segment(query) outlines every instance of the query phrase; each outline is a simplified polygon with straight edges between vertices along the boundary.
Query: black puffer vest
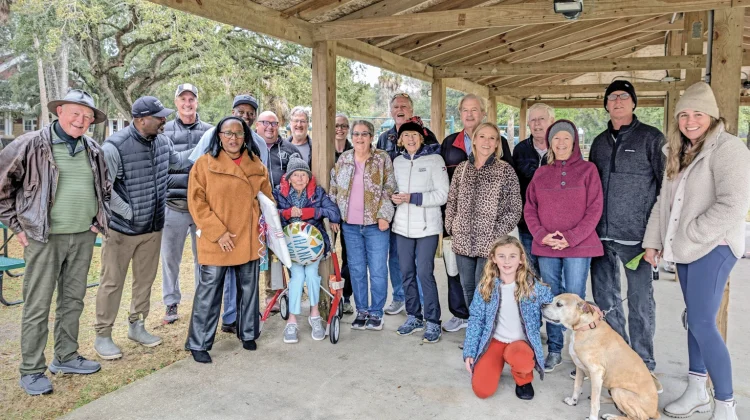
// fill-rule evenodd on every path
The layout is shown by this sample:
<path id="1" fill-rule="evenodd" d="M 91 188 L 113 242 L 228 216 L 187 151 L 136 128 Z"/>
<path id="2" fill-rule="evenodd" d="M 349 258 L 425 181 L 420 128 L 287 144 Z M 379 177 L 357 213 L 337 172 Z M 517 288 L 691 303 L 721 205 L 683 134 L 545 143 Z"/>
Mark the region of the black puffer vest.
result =
<path id="1" fill-rule="evenodd" d="M 203 134 L 213 126 L 200 120 L 196 115 L 196 121 L 192 124 L 186 125 L 177 117 L 165 125 L 164 134 L 171 139 L 174 147 L 174 151 L 180 152 L 194 148 L 197 145 Z M 167 197 L 168 200 L 186 200 L 188 179 L 191 166 L 184 169 L 179 170 L 169 169 L 169 175 Z"/>
<path id="2" fill-rule="evenodd" d="M 124 179 L 116 179 L 113 185 L 113 190 L 132 207 L 133 217 L 129 222 L 113 211 L 109 226 L 117 232 L 129 235 L 137 235 L 163 230 L 166 200 L 170 150 L 170 140 L 162 134 L 157 136 L 152 142 L 147 140 L 131 125 L 109 137 L 106 141 L 114 145 L 119 152 L 124 174 Z"/>

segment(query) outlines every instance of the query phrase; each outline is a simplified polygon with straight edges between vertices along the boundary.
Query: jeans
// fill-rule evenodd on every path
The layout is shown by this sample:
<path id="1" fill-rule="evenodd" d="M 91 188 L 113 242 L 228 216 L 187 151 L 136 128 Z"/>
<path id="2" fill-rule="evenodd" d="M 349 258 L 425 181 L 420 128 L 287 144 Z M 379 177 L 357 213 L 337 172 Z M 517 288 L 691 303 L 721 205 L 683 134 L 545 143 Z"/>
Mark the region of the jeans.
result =
<path id="1" fill-rule="evenodd" d="M 643 251 L 641 244 L 635 245 L 624 245 L 608 240 L 603 242 L 604 256 L 592 258 L 591 269 L 591 277 L 593 297 L 595 302 L 603 311 L 612 309 L 607 316 L 607 322 L 631 347 L 642 359 L 650 371 L 654 371 L 655 365 L 654 355 L 655 311 L 655 301 L 653 295 L 653 289 L 650 264 L 642 259 L 635 270 L 625 269 L 628 285 L 628 332 L 625 328 L 625 318 L 622 305 L 620 271 L 619 263 L 627 263 Z"/>
<path id="2" fill-rule="evenodd" d="M 540 269 L 540 265 L 537 256 L 531 254 L 533 240 L 533 236 L 528 232 L 519 228 L 519 238 L 524 248 L 524 250 L 528 258 L 530 266 L 534 271 L 537 275 L 541 276 Z"/>
<path id="3" fill-rule="evenodd" d="M 459 272 L 460 279 L 463 290 L 465 302 L 469 308 L 473 299 L 476 287 L 479 283 L 487 261 L 487 258 L 477 257 L 469 257 L 457 254 L 456 255 L 456 260 Z"/>
<path id="4" fill-rule="evenodd" d="M 727 401 L 733 398 L 731 358 L 725 343 L 716 326 L 716 318 L 721 302 L 728 277 L 737 260 L 727 245 L 718 246 L 705 256 L 689 264 L 677 264 L 676 267 L 687 310 L 689 368 L 691 372 L 709 374 L 714 385 L 716 400 Z"/>
<path id="5" fill-rule="evenodd" d="M 236 300 L 237 292 L 235 270 L 227 270 L 225 276 L 223 291 L 224 311 L 222 315 L 222 322 L 225 324 L 231 324 L 236 322 L 237 305 Z"/>
<path id="6" fill-rule="evenodd" d="M 541 272 L 540 274 L 543 281 L 550 285 L 551 291 L 554 296 L 564 293 L 573 293 L 585 300 L 586 287 L 586 283 L 591 262 L 591 258 L 565 258 L 539 257 L 538 260 Z M 548 353 L 561 353 L 564 345 L 564 327 L 547 322 L 546 327 L 548 339 Z"/>
<path id="7" fill-rule="evenodd" d="M 293 262 L 290 271 L 290 279 L 288 287 L 289 295 L 289 312 L 294 315 L 299 315 L 301 312 L 301 298 L 303 290 L 303 286 L 306 282 L 311 307 L 315 306 L 319 303 L 321 276 L 318 271 L 321 259 L 319 259 L 313 263 L 308 265 L 303 265 Z"/>
<path id="8" fill-rule="evenodd" d="M 390 230 L 380 231 L 377 224 L 367 225 L 356 225 L 344 223 L 341 226 L 347 244 L 348 252 L 347 256 L 356 308 L 358 312 L 362 312 L 379 317 L 383 317 L 383 310 L 387 296 L 388 281 L 387 274 L 388 251 L 390 240 Z"/>
<path id="9" fill-rule="evenodd" d="M 398 254 L 396 234 L 391 232 L 390 235 L 388 265 L 390 277 L 390 281 L 392 288 L 392 300 L 394 301 L 405 302 L 405 297 L 403 287 L 403 281 L 401 274 Z"/>
<path id="10" fill-rule="evenodd" d="M 439 234 L 421 238 L 408 238 L 397 234 L 401 273 L 404 283 L 407 314 L 420 319 L 425 318 L 428 322 L 440 325 L 441 313 L 437 286 L 434 275 L 434 261 L 438 243 Z M 423 291 L 424 303 L 419 300 L 419 287 L 420 283 Z"/>

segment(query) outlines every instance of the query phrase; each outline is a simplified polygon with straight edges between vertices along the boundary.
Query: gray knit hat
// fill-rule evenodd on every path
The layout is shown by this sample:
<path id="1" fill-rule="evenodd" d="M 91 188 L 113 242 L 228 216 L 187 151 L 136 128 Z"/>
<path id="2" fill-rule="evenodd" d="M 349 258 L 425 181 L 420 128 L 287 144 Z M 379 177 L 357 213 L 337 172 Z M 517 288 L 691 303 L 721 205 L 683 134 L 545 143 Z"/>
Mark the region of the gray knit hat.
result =
<path id="1" fill-rule="evenodd" d="M 713 92 L 711 88 L 707 83 L 700 81 L 687 88 L 682 96 L 678 101 L 675 107 L 674 117 L 677 118 L 680 112 L 688 109 L 702 112 L 718 120 L 720 115 L 718 106 Z"/>
<path id="2" fill-rule="evenodd" d="M 552 138 L 558 133 L 562 131 L 568 132 L 574 140 L 576 137 L 576 130 L 573 124 L 565 120 L 558 120 L 549 127 L 547 135 L 547 142 L 550 143 Z"/>
<path id="3" fill-rule="evenodd" d="M 302 171 L 307 172 L 308 176 L 312 177 L 311 171 L 307 163 L 302 159 L 294 155 L 290 159 L 287 165 L 287 170 L 285 176 L 288 182 L 290 176 L 297 171 Z"/>

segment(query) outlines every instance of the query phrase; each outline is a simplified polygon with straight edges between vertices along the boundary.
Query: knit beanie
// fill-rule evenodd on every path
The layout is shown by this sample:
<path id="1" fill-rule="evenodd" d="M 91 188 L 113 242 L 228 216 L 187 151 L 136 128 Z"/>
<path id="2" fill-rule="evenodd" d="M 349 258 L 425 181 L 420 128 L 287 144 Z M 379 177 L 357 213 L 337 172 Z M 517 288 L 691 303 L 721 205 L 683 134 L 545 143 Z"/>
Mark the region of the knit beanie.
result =
<path id="1" fill-rule="evenodd" d="M 571 138 L 575 140 L 576 136 L 576 129 L 573 124 L 565 120 L 559 120 L 549 127 L 547 135 L 547 140 L 548 144 L 551 143 L 551 139 L 558 133 L 562 131 L 568 132 L 571 136 Z"/>
<path id="2" fill-rule="evenodd" d="M 300 158 L 295 155 L 291 157 L 287 165 L 287 170 L 285 176 L 288 182 L 290 176 L 297 171 L 303 171 L 307 173 L 309 177 L 313 177 L 311 171 L 308 165 L 304 160 Z"/>
<path id="3" fill-rule="evenodd" d="M 634 110 L 637 105 L 637 97 L 633 85 L 629 82 L 625 80 L 615 80 L 610 84 L 606 90 L 603 102 L 605 110 L 607 110 L 607 105 L 608 101 L 607 97 L 612 93 L 616 91 L 624 91 L 630 94 L 634 104 Z"/>
<path id="4" fill-rule="evenodd" d="M 718 120 L 720 115 L 718 106 L 713 92 L 711 88 L 707 83 L 701 81 L 692 85 L 686 89 L 682 96 L 678 101 L 675 108 L 674 116 L 676 119 L 679 113 L 687 109 L 702 112 Z"/>

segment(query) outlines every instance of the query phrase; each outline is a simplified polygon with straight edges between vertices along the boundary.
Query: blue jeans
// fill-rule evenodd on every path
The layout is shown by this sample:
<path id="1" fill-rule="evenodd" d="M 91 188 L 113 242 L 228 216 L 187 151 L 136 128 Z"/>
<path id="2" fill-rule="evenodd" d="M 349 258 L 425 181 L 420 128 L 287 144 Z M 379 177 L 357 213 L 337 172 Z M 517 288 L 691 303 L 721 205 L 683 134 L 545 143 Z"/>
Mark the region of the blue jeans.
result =
<path id="1" fill-rule="evenodd" d="M 237 310 L 237 301 L 236 303 L 237 296 L 235 270 L 226 270 L 223 289 L 224 311 L 222 315 L 222 322 L 225 324 L 230 324 L 236 322 Z"/>
<path id="2" fill-rule="evenodd" d="M 537 256 L 531 254 L 533 240 L 533 236 L 529 233 L 524 231 L 519 228 L 519 238 L 524 248 L 524 250 L 527 255 L 530 265 L 538 276 L 541 276 L 539 264 Z"/>
<path id="3" fill-rule="evenodd" d="M 319 303 L 321 276 L 318 271 L 321 258 L 313 263 L 305 266 L 293 262 L 290 270 L 291 274 L 288 287 L 289 301 L 289 312 L 294 315 L 299 315 L 301 311 L 301 298 L 304 284 L 307 284 L 309 298 L 311 307 L 315 306 Z"/>
<path id="4" fill-rule="evenodd" d="M 389 249 L 388 266 L 390 277 L 390 281 L 392 288 L 392 301 L 405 302 L 405 296 L 403 286 L 403 280 L 401 276 L 397 245 L 396 234 L 391 231 L 389 241 Z"/>
<path id="5" fill-rule="evenodd" d="M 347 256 L 355 304 L 358 312 L 364 312 L 375 316 L 382 317 L 387 295 L 388 282 L 387 273 L 388 252 L 390 241 L 390 230 L 380 231 L 377 224 L 367 225 L 357 225 L 342 223 L 341 227 L 347 246 Z"/>
<path id="6" fill-rule="evenodd" d="M 568 258 L 538 257 L 542 280 L 550 285 L 551 291 L 554 296 L 564 293 L 573 293 L 585 299 L 586 287 L 587 278 L 590 266 L 591 258 Z M 548 339 L 548 353 L 561 353 L 563 348 L 564 343 L 563 326 L 546 323 L 546 328 Z"/>
<path id="7" fill-rule="evenodd" d="M 676 267 L 687 310 L 689 368 L 691 372 L 709 374 L 714 385 L 716 399 L 724 402 L 733 398 L 732 370 L 730 354 L 717 328 L 716 319 L 728 277 L 737 260 L 728 246 L 718 246 L 705 256 L 689 264 L 677 264 Z"/>

